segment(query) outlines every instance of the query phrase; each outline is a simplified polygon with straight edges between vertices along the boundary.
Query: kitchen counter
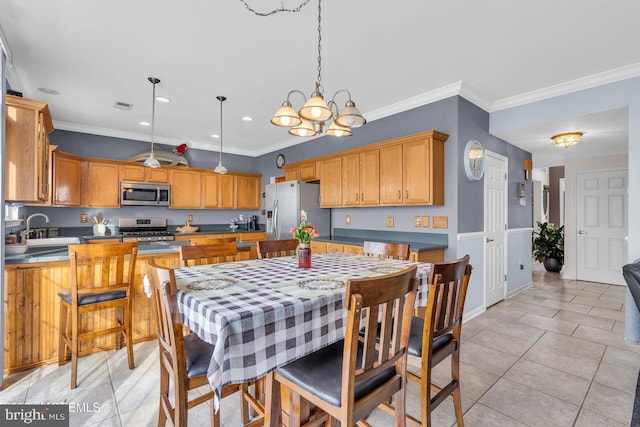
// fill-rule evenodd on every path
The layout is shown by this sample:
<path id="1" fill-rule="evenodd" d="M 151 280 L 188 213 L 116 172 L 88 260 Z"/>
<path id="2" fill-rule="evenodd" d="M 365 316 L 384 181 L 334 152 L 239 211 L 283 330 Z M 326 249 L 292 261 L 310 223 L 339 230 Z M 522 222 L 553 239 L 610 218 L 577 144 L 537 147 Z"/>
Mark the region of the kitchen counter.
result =
<path id="1" fill-rule="evenodd" d="M 345 229 L 335 228 L 333 236 L 330 239 L 321 237 L 314 240 L 321 242 L 344 244 L 349 245 L 362 246 L 365 241 L 375 241 L 389 243 L 406 243 L 410 244 L 410 252 L 421 252 L 439 249 L 448 249 L 448 235 L 436 233 L 419 233 L 352 229 Z"/>
<path id="2" fill-rule="evenodd" d="M 68 261 L 68 251 L 67 246 L 51 246 L 49 247 L 43 247 L 31 248 L 24 254 L 5 257 L 5 264 L 28 264 L 45 262 Z M 188 245 L 190 241 L 172 241 L 170 242 L 155 242 L 139 244 L 138 253 L 140 255 L 168 253 L 175 253 L 179 252 L 179 246 Z M 255 246 L 255 243 L 245 242 L 237 242 L 238 251 Z M 105 239 L 109 237 L 113 238 L 116 236 L 105 236 Z"/>

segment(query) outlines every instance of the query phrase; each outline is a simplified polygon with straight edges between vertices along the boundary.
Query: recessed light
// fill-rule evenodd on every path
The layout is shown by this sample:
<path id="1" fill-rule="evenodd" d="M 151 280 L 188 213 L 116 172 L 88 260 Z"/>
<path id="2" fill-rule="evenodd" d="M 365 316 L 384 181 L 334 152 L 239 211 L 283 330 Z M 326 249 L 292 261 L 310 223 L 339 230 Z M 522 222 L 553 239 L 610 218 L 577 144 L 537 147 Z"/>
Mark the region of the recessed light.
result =
<path id="1" fill-rule="evenodd" d="M 59 93 L 59 92 L 53 89 L 44 87 L 40 87 L 42 88 L 38 88 L 38 91 L 48 94 L 53 95 L 58 95 Z"/>
<path id="2" fill-rule="evenodd" d="M 161 96 L 157 96 L 156 99 L 158 102 L 167 103 L 171 102 L 171 100 L 169 98 Z"/>
<path id="3" fill-rule="evenodd" d="M 247 121 L 248 122 L 253 120 L 254 119 L 250 116 L 243 116 L 242 119 L 243 121 Z"/>
<path id="4" fill-rule="evenodd" d="M 211 134 L 210 136 L 213 138 L 219 138 L 221 137 L 217 134 Z"/>
<path id="5" fill-rule="evenodd" d="M 150 123 L 145 121 L 140 121 L 139 124 L 143 126 L 150 126 Z"/>

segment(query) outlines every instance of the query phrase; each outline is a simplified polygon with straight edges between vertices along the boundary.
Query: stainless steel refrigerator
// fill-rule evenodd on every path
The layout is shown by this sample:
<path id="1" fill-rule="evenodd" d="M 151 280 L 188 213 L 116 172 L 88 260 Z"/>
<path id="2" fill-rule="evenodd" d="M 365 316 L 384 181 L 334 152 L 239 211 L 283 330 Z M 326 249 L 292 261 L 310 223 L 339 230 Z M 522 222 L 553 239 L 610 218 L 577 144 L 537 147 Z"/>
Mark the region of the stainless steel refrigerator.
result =
<path id="1" fill-rule="evenodd" d="M 290 229 L 300 224 L 300 211 L 304 210 L 307 214 L 308 222 L 317 230 L 321 237 L 330 237 L 331 230 L 330 217 L 330 209 L 320 208 L 319 203 L 320 191 L 319 184 L 307 183 L 296 181 L 286 181 L 266 185 L 266 209 L 267 217 L 266 224 L 267 240 L 276 240 L 293 238 Z"/>

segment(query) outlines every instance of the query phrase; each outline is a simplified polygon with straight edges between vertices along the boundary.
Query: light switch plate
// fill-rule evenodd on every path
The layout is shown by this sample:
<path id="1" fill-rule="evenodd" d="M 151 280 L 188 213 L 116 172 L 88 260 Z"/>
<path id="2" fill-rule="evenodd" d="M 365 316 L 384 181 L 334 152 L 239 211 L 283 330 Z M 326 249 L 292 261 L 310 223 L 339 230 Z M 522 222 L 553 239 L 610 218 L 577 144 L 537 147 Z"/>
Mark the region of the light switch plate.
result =
<path id="1" fill-rule="evenodd" d="M 80 214 L 80 223 L 87 223 L 88 221 L 88 214 Z"/>
<path id="2" fill-rule="evenodd" d="M 446 216 L 434 216 L 433 219 L 433 228 L 444 228 L 444 229 L 448 228 L 448 217 Z"/>
<path id="3" fill-rule="evenodd" d="M 392 228 L 394 225 L 394 217 L 390 216 L 388 217 L 387 218 L 387 227 Z"/>
<path id="4" fill-rule="evenodd" d="M 430 225 L 430 217 L 428 216 L 422 216 L 422 227 L 424 228 L 428 228 Z"/>
<path id="5" fill-rule="evenodd" d="M 415 216 L 414 219 L 414 226 L 417 227 L 421 227 L 422 225 L 422 217 L 420 216 Z"/>
<path id="6" fill-rule="evenodd" d="M 351 215 L 346 215 L 346 224 L 349 225 L 351 224 Z"/>

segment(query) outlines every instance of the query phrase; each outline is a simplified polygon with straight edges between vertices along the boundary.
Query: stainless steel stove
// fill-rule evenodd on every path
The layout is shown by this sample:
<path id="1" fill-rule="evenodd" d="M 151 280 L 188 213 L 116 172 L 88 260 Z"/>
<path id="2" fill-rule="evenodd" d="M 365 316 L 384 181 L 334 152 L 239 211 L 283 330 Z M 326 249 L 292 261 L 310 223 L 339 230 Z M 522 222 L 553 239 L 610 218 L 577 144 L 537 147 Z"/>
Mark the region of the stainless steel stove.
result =
<path id="1" fill-rule="evenodd" d="M 145 242 L 170 241 L 175 240 L 174 235 L 167 230 L 167 222 L 166 218 L 119 218 L 119 229 L 123 236 L 123 242 L 128 242 L 132 241 Z"/>

